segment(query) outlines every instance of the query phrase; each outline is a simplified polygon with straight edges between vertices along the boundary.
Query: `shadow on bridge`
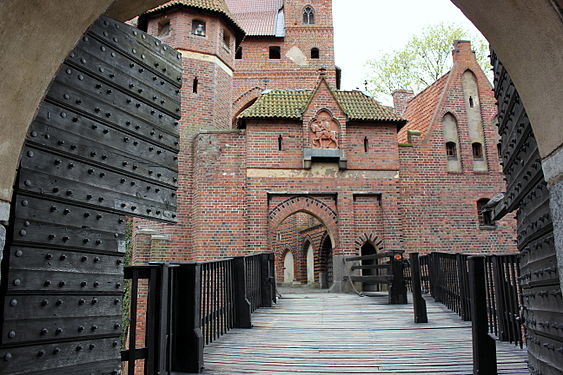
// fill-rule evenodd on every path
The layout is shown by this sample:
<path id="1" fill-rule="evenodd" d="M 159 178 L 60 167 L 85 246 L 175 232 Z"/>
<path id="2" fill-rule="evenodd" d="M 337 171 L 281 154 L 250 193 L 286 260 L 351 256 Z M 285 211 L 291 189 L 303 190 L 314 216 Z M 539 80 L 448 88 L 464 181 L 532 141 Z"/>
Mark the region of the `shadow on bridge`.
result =
<path id="1" fill-rule="evenodd" d="M 444 306 L 427 297 L 428 324 L 413 324 L 412 305 L 388 305 L 386 292 L 370 297 L 361 297 L 351 294 L 337 294 L 319 293 L 315 290 L 293 289 L 281 289 L 282 297 L 274 307 L 258 309 L 252 316 L 253 329 L 236 329 L 205 348 L 203 374 L 428 374 L 473 374 L 471 331 L 471 322 L 463 321 Z M 506 342 L 497 342 L 498 374 L 529 374 L 526 363 L 526 351 Z"/>

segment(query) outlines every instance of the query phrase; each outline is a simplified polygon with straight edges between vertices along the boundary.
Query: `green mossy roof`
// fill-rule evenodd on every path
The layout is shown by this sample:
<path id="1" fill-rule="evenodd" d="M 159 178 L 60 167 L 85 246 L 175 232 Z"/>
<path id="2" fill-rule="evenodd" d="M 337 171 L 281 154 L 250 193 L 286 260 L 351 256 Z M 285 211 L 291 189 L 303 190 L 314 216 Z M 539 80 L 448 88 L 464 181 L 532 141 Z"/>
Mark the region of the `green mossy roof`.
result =
<path id="1" fill-rule="evenodd" d="M 265 92 L 259 97 L 255 103 L 240 114 L 238 118 L 270 118 L 301 119 L 303 113 L 311 98 L 313 91 L 290 91 L 274 90 Z M 333 91 L 334 96 L 340 106 L 348 118 L 348 120 L 365 121 L 382 121 L 402 122 L 406 121 L 390 108 L 382 105 L 372 98 L 359 91 Z"/>

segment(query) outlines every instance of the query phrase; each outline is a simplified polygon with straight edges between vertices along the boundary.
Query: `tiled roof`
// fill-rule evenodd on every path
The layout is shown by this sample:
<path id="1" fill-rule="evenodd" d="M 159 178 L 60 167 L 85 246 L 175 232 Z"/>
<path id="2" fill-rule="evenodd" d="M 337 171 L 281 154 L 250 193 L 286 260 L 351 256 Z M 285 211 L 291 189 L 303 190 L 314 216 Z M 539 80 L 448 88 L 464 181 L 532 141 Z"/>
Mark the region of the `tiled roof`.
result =
<path id="1" fill-rule="evenodd" d="M 230 10 L 247 35 L 252 36 L 275 36 L 278 34 L 276 31 L 279 14 L 280 9 L 283 7 L 284 0 L 256 0 L 252 1 L 246 0 L 226 0 Z"/>
<path id="2" fill-rule="evenodd" d="M 310 90 L 304 91 L 287 91 L 277 90 L 262 93 L 255 103 L 240 114 L 238 118 L 277 118 L 300 119 L 305 108 L 312 93 Z"/>
<path id="3" fill-rule="evenodd" d="M 393 109 L 382 105 L 372 98 L 359 91 L 334 91 L 335 96 L 341 107 L 348 117 L 349 119 L 358 120 L 370 120 L 393 121 L 405 121 Z"/>
<path id="4" fill-rule="evenodd" d="M 239 32 L 244 33 L 244 30 L 233 15 L 224 0 L 174 0 L 166 3 L 158 7 L 151 9 L 141 16 L 143 17 L 177 6 L 184 6 L 215 12 L 221 15 Z"/>
<path id="5" fill-rule="evenodd" d="M 299 120 L 304 112 L 314 91 L 287 91 L 277 90 L 263 93 L 254 104 L 240 114 L 238 118 L 277 118 L 294 119 Z M 349 120 L 358 120 L 403 122 L 404 121 L 393 109 L 383 106 L 375 100 L 359 91 L 334 91 L 335 98 L 345 113 Z"/>
<path id="6" fill-rule="evenodd" d="M 398 133 L 398 139 L 400 143 L 404 143 L 408 141 L 408 130 L 419 130 L 424 137 L 429 128 L 435 111 L 440 102 L 440 98 L 448 80 L 449 74 L 448 72 L 435 82 L 410 100 L 403 116 L 408 122 Z"/>

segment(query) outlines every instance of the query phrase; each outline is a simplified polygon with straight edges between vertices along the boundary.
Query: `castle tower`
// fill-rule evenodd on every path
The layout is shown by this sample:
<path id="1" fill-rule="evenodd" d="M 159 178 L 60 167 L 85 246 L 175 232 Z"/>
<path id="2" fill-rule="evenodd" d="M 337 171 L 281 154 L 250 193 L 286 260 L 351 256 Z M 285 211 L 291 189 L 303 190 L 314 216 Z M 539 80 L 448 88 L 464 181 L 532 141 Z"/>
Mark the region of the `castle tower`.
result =
<path id="1" fill-rule="evenodd" d="M 139 28 L 159 38 L 182 53 L 183 59 L 183 76 L 182 103 L 191 103 L 182 107 L 182 123 L 190 127 L 223 129 L 230 127 L 231 109 L 233 90 L 234 61 L 236 50 L 245 33 L 234 19 L 224 0 L 215 0 L 203 2 L 194 0 L 170 1 L 142 15 L 139 19 Z"/>
<path id="2" fill-rule="evenodd" d="M 327 79 L 331 87 L 337 87 L 334 53 L 334 42 L 332 8 L 332 0 L 271 0 L 256 2 L 244 0 L 226 0 L 231 11 L 247 34 L 237 53 L 235 64 L 235 88 L 233 116 L 237 115 L 250 105 L 264 89 L 281 90 L 311 90 L 315 88 L 318 78 L 320 68 L 327 69 Z"/>

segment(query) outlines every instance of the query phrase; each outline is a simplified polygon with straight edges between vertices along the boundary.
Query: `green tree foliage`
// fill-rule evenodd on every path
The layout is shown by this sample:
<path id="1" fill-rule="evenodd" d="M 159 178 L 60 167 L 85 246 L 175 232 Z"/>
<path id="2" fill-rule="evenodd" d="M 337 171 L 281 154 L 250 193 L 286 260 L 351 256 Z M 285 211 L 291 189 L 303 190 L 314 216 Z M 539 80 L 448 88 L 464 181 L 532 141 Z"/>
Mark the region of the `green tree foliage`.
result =
<path id="1" fill-rule="evenodd" d="M 451 56 L 453 41 L 458 40 L 471 40 L 477 60 L 486 73 L 490 67 L 488 60 L 488 44 L 481 36 L 473 35 L 459 26 L 440 23 L 435 25 L 428 26 L 409 40 L 403 48 L 383 55 L 376 59 L 367 61 L 366 65 L 368 72 L 367 80 L 368 89 L 373 96 L 378 97 L 390 94 L 394 91 L 400 89 L 409 89 L 417 93 L 433 83 L 450 69 L 452 61 Z"/>

